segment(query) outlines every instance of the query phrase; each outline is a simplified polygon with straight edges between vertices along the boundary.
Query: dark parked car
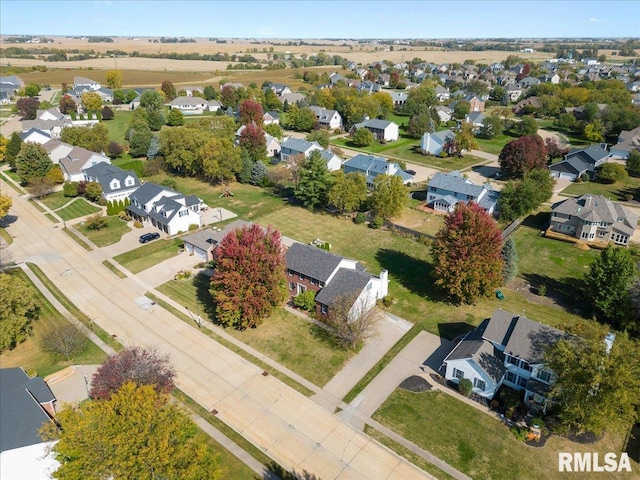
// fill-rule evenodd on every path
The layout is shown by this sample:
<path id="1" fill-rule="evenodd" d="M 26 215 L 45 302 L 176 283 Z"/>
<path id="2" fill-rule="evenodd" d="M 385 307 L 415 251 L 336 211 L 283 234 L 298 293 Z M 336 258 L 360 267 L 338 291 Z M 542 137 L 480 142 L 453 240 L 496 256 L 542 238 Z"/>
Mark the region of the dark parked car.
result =
<path id="1" fill-rule="evenodd" d="M 406 173 L 410 175 L 416 175 L 416 171 L 414 170 L 405 170 Z"/>
<path id="2" fill-rule="evenodd" d="M 142 243 L 146 243 L 156 239 L 160 238 L 160 234 L 155 232 L 153 233 L 148 233 L 144 234 L 139 237 L 139 242 Z"/>

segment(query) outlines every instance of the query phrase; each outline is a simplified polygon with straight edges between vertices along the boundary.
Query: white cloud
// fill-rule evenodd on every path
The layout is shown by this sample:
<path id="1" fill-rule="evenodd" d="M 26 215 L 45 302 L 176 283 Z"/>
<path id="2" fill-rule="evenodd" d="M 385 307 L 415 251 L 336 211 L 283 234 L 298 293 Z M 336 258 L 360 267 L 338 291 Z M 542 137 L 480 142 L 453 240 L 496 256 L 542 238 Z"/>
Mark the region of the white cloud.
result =
<path id="1" fill-rule="evenodd" d="M 588 20 L 591 23 L 598 23 L 603 21 L 607 19 L 601 18 L 590 17 Z"/>

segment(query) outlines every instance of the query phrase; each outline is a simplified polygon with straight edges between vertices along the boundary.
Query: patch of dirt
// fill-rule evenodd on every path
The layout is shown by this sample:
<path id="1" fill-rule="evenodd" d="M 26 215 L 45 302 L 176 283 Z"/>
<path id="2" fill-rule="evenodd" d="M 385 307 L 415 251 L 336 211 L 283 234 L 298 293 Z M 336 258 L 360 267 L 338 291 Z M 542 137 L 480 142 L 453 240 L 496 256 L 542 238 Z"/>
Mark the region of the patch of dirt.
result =
<path id="1" fill-rule="evenodd" d="M 432 388 L 428 381 L 422 377 L 414 375 L 404 380 L 399 386 L 401 388 L 408 391 L 418 393 L 428 391 L 432 389 Z"/>
<path id="2" fill-rule="evenodd" d="M 545 297 L 538 294 L 537 288 L 527 283 L 522 278 L 515 278 L 508 283 L 507 287 L 518 292 L 531 302 L 550 306 L 554 306 L 564 308 L 564 305 L 552 296 L 546 295 Z"/>

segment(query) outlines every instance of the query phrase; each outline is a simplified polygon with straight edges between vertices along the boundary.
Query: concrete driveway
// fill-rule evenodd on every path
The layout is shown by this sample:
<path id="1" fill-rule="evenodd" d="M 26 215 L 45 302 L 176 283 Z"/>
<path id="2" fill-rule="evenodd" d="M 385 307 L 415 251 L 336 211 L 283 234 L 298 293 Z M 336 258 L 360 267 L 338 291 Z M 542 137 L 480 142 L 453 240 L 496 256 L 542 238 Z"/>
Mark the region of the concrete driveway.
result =
<path id="1" fill-rule="evenodd" d="M 88 398 L 88 392 L 91 382 L 93 374 L 97 371 L 99 365 L 77 365 L 68 367 L 60 371 L 46 377 L 45 380 L 54 394 L 57 400 L 56 408 L 59 410 L 61 406 L 65 403 L 76 405 Z"/>

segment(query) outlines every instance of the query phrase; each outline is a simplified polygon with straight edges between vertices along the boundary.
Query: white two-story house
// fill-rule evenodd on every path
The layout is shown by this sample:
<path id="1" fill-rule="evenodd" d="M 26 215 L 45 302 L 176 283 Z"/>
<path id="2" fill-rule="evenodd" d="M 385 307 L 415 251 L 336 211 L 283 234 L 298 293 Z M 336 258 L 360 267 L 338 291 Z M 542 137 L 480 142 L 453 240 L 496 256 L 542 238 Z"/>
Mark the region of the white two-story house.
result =
<path id="1" fill-rule="evenodd" d="M 133 170 L 125 171 L 113 165 L 102 162 L 83 170 L 86 182 L 96 182 L 100 184 L 102 188 L 102 196 L 108 202 L 116 202 L 130 197 L 140 186 L 140 181 Z"/>
<path id="2" fill-rule="evenodd" d="M 564 338 L 568 338 L 568 334 L 556 329 L 497 308 L 490 319 L 484 321 L 461 340 L 444 360 L 445 378 L 457 384 L 463 378 L 469 379 L 473 386 L 473 393 L 491 400 L 502 384 L 518 391 L 524 391 L 524 401 L 531 408 L 545 410 L 547 405 L 547 396 L 550 388 L 557 379 L 556 375 L 544 363 L 544 351 L 546 347 Z"/>
<path id="3" fill-rule="evenodd" d="M 437 172 L 428 184 L 427 191 L 427 206 L 435 210 L 450 213 L 454 211 L 456 204 L 460 202 L 467 203 L 472 201 L 476 203 L 486 210 L 490 215 L 496 212 L 499 194 L 490 184 L 477 185 L 457 171 L 454 171 L 449 173 Z"/>
<path id="4" fill-rule="evenodd" d="M 152 183 L 145 183 L 129 196 L 131 203 L 127 208 L 133 218 L 143 223 L 150 221 L 153 226 L 170 235 L 188 231 L 191 225 L 202 226 L 202 217 L 200 212 L 207 208 L 206 204 L 196 196 L 190 195 L 184 195 L 172 189 Z"/>
<path id="5" fill-rule="evenodd" d="M 317 106 L 311 106 L 309 107 L 318 118 L 318 122 L 323 128 L 327 128 L 333 130 L 342 128 L 342 118 L 340 114 L 335 110 L 331 110 L 327 109 Z"/>

